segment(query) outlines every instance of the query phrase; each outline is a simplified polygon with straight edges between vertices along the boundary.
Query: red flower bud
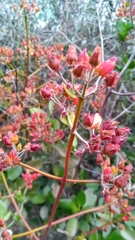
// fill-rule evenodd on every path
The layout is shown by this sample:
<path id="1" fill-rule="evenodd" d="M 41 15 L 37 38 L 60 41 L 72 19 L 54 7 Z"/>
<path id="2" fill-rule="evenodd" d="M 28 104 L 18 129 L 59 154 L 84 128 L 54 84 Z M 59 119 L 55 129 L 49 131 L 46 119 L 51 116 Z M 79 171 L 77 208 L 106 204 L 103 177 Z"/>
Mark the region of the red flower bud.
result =
<path id="1" fill-rule="evenodd" d="M 32 143 L 30 147 L 30 151 L 33 152 L 34 152 L 40 149 L 41 148 L 40 144 Z"/>
<path id="2" fill-rule="evenodd" d="M 130 128 L 126 127 L 124 128 L 117 128 L 115 132 L 117 136 L 123 136 L 130 133 Z"/>
<path id="3" fill-rule="evenodd" d="M 119 78 L 118 73 L 113 71 L 114 72 L 112 72 L 105 78 L 105 82 L 108 87 L 116 87 L 116 85 L 119 80 Z"/>
<path id="4" fill-rule="evenodd" d="M 9 137 L 8 136 L 4 136 L 3 139 L 4 144 L 9 147 L 12 146 L 12 139 Z"/>
<path id="5" fill-rule="evenodd" d="M 120 150 L 120 146 L 118 144 L 114 144 L 109 143 L 105 144 L 105 145 L 103 149 L 102 153 L 108 155 L 109 156 L 113 156 L 116 152 Z"/>
<path id="6" fill-rule="evenodd" d="M 115 135 L 115 131 L 113 130 L 101 130 L 100 132 L 100 136 L 102 140 L 111 140 L 113 135 Z"/>
<path id="7" fill-rule="evenodd" d="M 85 126 L 89 128 L 93 125 L 94 119 L 94 115 L 90 115 L 90 113 L 85 113 L 83 114 L 84 120 L 83 118 L 84 124 Z"/>
<path id="8" fill-rule="evenodd" d="M 123 216 L 122 218 L 122 222 L 123 220 L 124 222 L 129 220 L 129 216 Z"/>
<path id="9" fill-rule="evenodd" d="M 94 67 L 98 66 L 101 62 L 101 48 L 98 46 L 97 45 L 94 51 L 90 57 L 89 60 L 90 65 L 93 67 Z"/>
<path id="10" fill-rule="evenodd" d="M 49 101 L 51 99 L 52 95 L 50 90 L 51 89 L 47 87 L 43 87 L 41 90 L 41 94 L 43 98 L 45 98 L 46 101 Z"/>
<path id="11" fill-rule="evenodd" d="M 72 71 L 72 72 L 74 76 L 74 77 L 79 79 L 83 78 L 86 71 L 86 70 L 90 70 L 91 69 L 91 65 L 90 67 L 89 63 L 78 63 Z"/>
<path id="12" fill-rule="evenodd" d="M 120 188 L 122 188 L 126 186 L 128 181 L 130 177 L 129 174 L 125 174 L 125 175 L 118 177 L 115 181 L 115 185 Z"/>
<path id="13" fill-rule="evenodd" d="M 76 47 L 72 45 L 71 46 L 70 45 L 67 53 L 66 56 L 66 61 L 68 65 L 75 65 L 78 61 L 78 57 L 76 49 Z"/>
<path id="14" fill-rule="evenodd" d="M 58 57 L 54 56 L 51 56 L 48 61 L 48 64 L 51 69 L 55 71 L 57 71 L 61 69 L 62 68 L 60 60 L 59 61 Z"/>
<path id="15" fill-rule="evenodd" d="M 95 68 L 95 72 L 99 74 L 100 76 L 105 77 L 112 71 L 114 70 L 115 65 L 116 61 L 116 57 L 113 57 L 109 59 L 110 60 L 105 61 L 100 64 Z"/>

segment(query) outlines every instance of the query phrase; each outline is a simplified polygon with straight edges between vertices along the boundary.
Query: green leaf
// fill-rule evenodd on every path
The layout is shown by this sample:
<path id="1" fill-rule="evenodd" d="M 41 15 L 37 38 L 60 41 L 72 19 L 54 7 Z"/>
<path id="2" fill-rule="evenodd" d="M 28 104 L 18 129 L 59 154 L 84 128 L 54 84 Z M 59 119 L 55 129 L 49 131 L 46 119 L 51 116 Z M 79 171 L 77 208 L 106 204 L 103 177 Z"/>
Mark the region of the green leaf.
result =
<path id="1" fill-rule="evenodd" d="M 72 98 L 76 98 L 77 96 L 74 90 L 68 89 L 64 83 L 63 82 L 63 87 L 67 95 Z"/>
<path id="2" fill-rule="evenodd" d="M 2 71 L 0 71 L 0 78 L 4 77 L 4 75 Z"/>
<path id="3" fill-rule="evenodd" d="M 121 236 L 126 240 L 134 240 L 135 239 L 135 235 L 133 230 L 132 232 L 131 230 L 127 228 L 128 229 L 124 228 L 126 229 L 122 229 L 120 232 Z"/>
<path id="4" fill-rule="evenodd" d="M 113 240 L 115 239 L 118 240 L 116 239 L 120 240 L 124 240 L 122 236 L 120 234 L 120 230 L 114 230 L 114 232 L 113 230 L 107 238 L 107 240 Z"/>
<path id="5" fill-rule="evenodd" d="M 75 201 L 79 207 L 81 207 L 85 204 L 86 198 L 86 197 L 83 191 L 80 191 L 77 195 L 75 199 Z"/>
<path id="6" fill-rule="evenodd" d="M 76 136 L 75 136 L 73 141 L 72 148 L 75 149 L 76 149 L 78 144 L 78 140 Z"/>
<path id="7" fill-rule="evenodd" d="M 43 165 L 43 160 L 40 158 L 36 158 L 38 159 L 35 159 L 26 163 L 29 163 L 27 164 L 37 169 L 41 169 L 41 168 Z"/>
<path id="8" fill-rule="evenodd" d="M 4 202 L 0 200 L 0 218 L 4 218 L 5 215 L 7 215 L 7 207 Z"/>
<path id="9" fill-rule="evenodd" d="M 50 110 L 50 115 L 52 115 L 54 107 L 54 102 L 50 100 L 48 104 L 49 112 Z"/>
<path id="10" fill-rule="evenodd" d="M 42 112 L 45 113 L 42 109 L 34 107 L 33 108 L 29 108 L 30 113 L 32 114 L 36 112 L 38 113 Z"/>
<path id="11" fill-rule="evenodd" d="M 73 237 L 76 235 L 78 228 L 78 220 L 75 218 L 70 219 L 67 223 L 66 230 L 72 238 Z"/>
<path id="12" fill-rule="evenodd" d="M 62 199 L 59 201 L 59 205 L 62 209 L 69 210 L 75 213 L 76 212 L 79 210 L 76 205 L 75 202 L 74 202 L 70 199 Z"/>
<path id="13" fill-rule="evenodd" d="M 46 196 L 48 195 L 51 190 L 49 186 L 47 185 L 43 190 L 43 195 Z"/>
<path id="14" fill-rule="evenodd" d="M 90 228 L 89 223 L 85 220 L 81 220 L 79 223 L 79 228 L 82 232 L 86 232 L 90 230 Z"/>
<path id="15" fill-rule="evenodd" d="M 46 199 L 41 193 L 37 193 L 31 200 L 32 203 L 35 204 L 40 204 L 44 203 Z"/>
<path id="16" fill-rule="evenodd" d="M 108 226 L 106 230 L 101 232 L 103 233 L 102 234 L 103 238 L 105 238 L 111 233 L 112 227 L 113 226 Z"/>
<path id="17" fill-rule="evenodd" d="M 103 240 L 102 236 L 99 234 L 95 233 L 93 234 L 90 236 L 89 236 L 88 240 L 98 240 L 96 239 L 100 240 Z M 108 239 L 107 238 L 107 240 L 108 240 Z M 114 239 L 113 238 L 113 240 L 114 240 Z"/>
<path id="18" fill-rule="evenodd" d="M 67 116 L 63 117 L 64 116 L 60 115 L 60 121 L 66 125 L 69 126 L 69 122 L 68 121 Z"/>
<path id="19" fill-rule="evenodd" d="M 97 200 L 97 196 L 93 193 L 93 189 L 89 188 L 84 191 L 86 198 L 85 204 L 84 204 L 83 208 L 88 207 L 94 207 Z"/>
<path id="20" fill-rule="evenodd" d="M 42 206 L 40 209 L 40 213 L 39 211 L 40 216 L 42 219 L 43 220 L 48 217 L 48 208 L 46 206 Z"/>
<path id="21" fill-rule="evenodd" d="M 12 181 L 16 180 L 21 174 L 22 172 L 22 167 L 20 166 L 16 166 L 18 167 L 14 167 L 10 169 L 7 171 L 8 179 Z"/>
<path id="22" fill-rule="evenodd" d="M 61 157 L 65 158 L 66 156 L 66 147 L 61 143 L 57 143 L 59 144 L 54 144 L 53 147 L 57 150 Z"/>
<path id="23" fill-rule="evenodd" d="M 56 130 L 60 129 L 60 123 L 57 119 L 53 119 L 52 121 L 51 119 L 52 127 L 55 131 Z"/>

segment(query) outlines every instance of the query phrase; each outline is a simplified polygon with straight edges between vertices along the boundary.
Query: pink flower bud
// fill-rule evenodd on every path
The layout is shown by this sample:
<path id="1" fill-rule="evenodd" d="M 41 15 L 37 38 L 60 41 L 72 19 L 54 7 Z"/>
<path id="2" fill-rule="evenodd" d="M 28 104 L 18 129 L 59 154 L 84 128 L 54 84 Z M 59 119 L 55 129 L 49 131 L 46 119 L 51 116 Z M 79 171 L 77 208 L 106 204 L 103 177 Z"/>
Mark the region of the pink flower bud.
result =
<path id="1" fill-rule="evenodd" d="M 114 144 L 109 143 L 105 144 L 105 145 L 103 149 L 102 153 L 108 155 L 109 156 L 113 156 L 116 152 L 120 150 L 120 146 L 118 144 Z"/>
<path id="2" fill-rule="evenodd" d="M 96 67 L 95 70 L 96 73 L 103 77 L 106 77 L 110 72 L 114 70 L 116 61 L 116 57 L 113 57 L 108 60 L 103 62 Z"/>
<path id="3" fill-rule="evenodd" d="M 119 80 L 119 78 L 118 73 L 113 71 L 114 72 L 112 72 L 105 78 L 105 82 L 108 87 L 116 87 L 116 85 Z"/>
<path id="4" fill-rule="evenodd" d="M 78 57 L 76 49 L 76 47 L 72 45 L 70 46 L 69 47 L 68 51 L 66 55 L 66 60 L 67 64 L 73 66 L 71 65 L 75 65 L 78 61 Z"/>
<path id="5" fill-rule="evenodd" d="M 96 162 L 98 165 L 102 165 L 104 161 L 103 162 L 103 157 L 99 152 L 97 155 Z"/>
<path id="6" fill-rule="evenodd" d="M 85 48 L 81 53 L 79 57 L 79 62 L 86 63 L 90 62 L 89 61 L 89 57 L 87 53 L 87 49 Z"/>
<path id="7" fill-rule="evenodd" d="M 97 45 L 94 51 L 90 57 L 89 60 L 90 65 L 93 67 L 94 67 L 98 66 L 101 62 L 101 48 L 98 46 Z"/>

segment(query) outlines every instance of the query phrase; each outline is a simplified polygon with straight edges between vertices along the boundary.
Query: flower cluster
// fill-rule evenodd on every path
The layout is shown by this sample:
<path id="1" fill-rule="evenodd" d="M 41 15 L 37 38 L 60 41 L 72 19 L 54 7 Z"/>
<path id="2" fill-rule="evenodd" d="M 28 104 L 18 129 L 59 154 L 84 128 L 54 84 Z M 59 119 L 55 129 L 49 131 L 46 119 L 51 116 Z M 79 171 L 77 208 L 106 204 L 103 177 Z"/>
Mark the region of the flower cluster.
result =
<path id="1" fill-rule="evenodd" d="M 14 51 L 6 46 L 4 47 L 0 47 L 0 62 L 3 64 L 9 64 L 13 59 L 14 55 Z"/>
<path id="2" fill-rule="evenodd" d="M 50 143 L 59 141 L 61 139 L 64 137 L 64 133 L 62 129 L 57 130 L 53 131 L 53 129 L 51 127 L 51 122 L 47 122 L 47 118 L 45 113 L 43 112 L 36 112 L 31 115 L 31 117 L 29 123 L 27 123 L 27 127 L 29 130 L 29 134 L 32 138 L 33 141 L 42 140 L 42 139 L 46 142 L 50 142 Z"/>
<path id="3" fill-rule="evenodd" d="M 20 9 L 25 10 L 26 10 L 30 13 L 36 13 L 40 11 L 40 7 L 36 5 L 36 4 L 33 0 L 31 4 L 28 4 L 30 3 L 26 0 L 22 0 L 20 3 Z M 13 7 L 14 11 L 18 13 L 20 15 L 21 14 L 19 9 L 18 8 L 16 4 L 14 4 Z"/>
<path id="4" fill-rule="evenodd" d="M 38 179 L 40 175 L 41 174 L 36 173 L 30 174 L 32 173 L 24 173 L 23 172 L 22 177 L 26 183 L 26 184 L 28 188 L 28 189 L 32 189 L 32 185 L 33 181 Z"/>
<path id="5" fill-rule="evenodd" d="M 12 237 L 12 231 L 11 230 L 7 230 L 5 224 L 5 220 L 2 218 L 0 218 L 0 239 L 3 240 L 11 240 L 12 239 L 11 235 Z"/>
<path id="6" fill-rule="evenodd" d="M 40 149 L 40 144 L 32 143 L 26 143 L 22 148 L 22 144 L 19 142 L 19 138 L 16 132 L 12 132 L 10 131 L 6 134 L 8 135 L 3 136 L 2 140 L 3 140 L 4 145 L 12 149 L 9 153 L 5 153 L 4 149 L 1 148 L 0 151 L 0 171 L 3 171 L 9 168 L 19 165 L 19 164 L 24 153 L 30 151 L 30 152 L 34 152 Z"/>

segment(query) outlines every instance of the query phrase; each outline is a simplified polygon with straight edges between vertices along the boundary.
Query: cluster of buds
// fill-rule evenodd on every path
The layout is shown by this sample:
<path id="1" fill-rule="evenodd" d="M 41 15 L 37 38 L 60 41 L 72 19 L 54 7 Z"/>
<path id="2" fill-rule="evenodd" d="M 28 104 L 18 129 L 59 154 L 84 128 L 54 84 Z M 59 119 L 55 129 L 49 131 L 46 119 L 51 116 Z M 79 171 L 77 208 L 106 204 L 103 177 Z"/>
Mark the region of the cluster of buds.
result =
<path id="1" fill-rule="evenodd" d="M 0 239 L 3 240 L 11 240 L 12 239 L 11 235 L 12 237 L 12 231 L 11 230 L 7 230 L 5 226 L 5 220 L 2 218 L 0 218 Z"/>
<path id="2" fill-rule="evenodd" d="M 29 123 L 27 123 L 27 127 L 29 131 L 30 136 L 31 136 L 33 141 L 42 140 L 42 139 L 46 142 L 50 142 L 50 143 L 59 141 L 61 139 L 64 137 L 64 133 L 62 129 L 56 130 L 52 132 L 51 126 L 52 124 L 47 122 L 47 118 L 45 113 L 43 112 L 36 112 L 32 114 L 31 113 L 31 117 Z"/>
<path id="3" fill-rule="evenodd" d="M 101 89 L 101 91 L 99 87 L 99 90 L 96 95 L 95 98 L 90 100 L 90 106 L 97 111 L 98 111 L 102 108 L 105 98 L 106 90 L 105 89 Z"/>
<path id="4" fill-rule="evenodd" d="M 21 158 L 25 152 L 29 152 L 27 151 L 33 152 L 37 151 L 41 148 L 40 144 L 32 143 L 26 143 L 23 148 L 22 145 L 19 141 L 19 138 L 17 134 L 12 132 L 8 132 L 3 138 L 1 138 L 3 141 L 4 145 L 12 149 L 9 153 L 5 153 L 3 149 L 0 149 L 0 171 L 3 171 L 12 167 L 16 166 L 20 164 Z"/>
<path id="5" fill-rule="evenodd" d="M 40 7 L 36 5 L 36 4 L 33 0 L 31 4 L 28 4 L 30 3 L 26 0 L 22 0 L 20 3 L 20 9 L 25 10 L 26 12 L 26 10 L 30 13 L 36 13 L 40 11 Z M 13 7 L 14 11 L 18 13 L 19 15 L 20 13 L 20 11 L 16 4 L 14 4 Z"/>
<path id="6" fill-rule="evenodd" d="M 14 51 L 6 46 L 7 47 L 0 47 L 0 60 L 1 64 L 9 64 L 13 59 L 14 55 Z"/>
<path id="7" fill-rule="evenodd" d="M 39 173 L 32 173 L 34 174 L 30 173 L 24 173 L 23 172 L 22 177 L 24 180 L 28 188 L 28 189 L 32 189 L 32 187 L 33 181 L 38 179 L 40 175 Z"/>
<path id="8" fill-rule="evenodd" d="M 90 152 L 90 153 L 97 152 L 101 153 L 103 156 L 106 155 L 110 157 L 114 155 L 117 151 L 119 151 L 122 145 L 126 142 L 127 138 L 127 134 L 131 133 L 130 132 L 130 130 L 128 127 L 122 128 L 118 128 L 118 125 L 119 123 L 110 119 L 102 123 L 102 119 L 100 115 L 97 113 L 93 115 L 90 115 L 90 113 L 86 113 L 84 114 L 83 115 L 83 122 L 86 127 L 90 130 L 92 129 L 97 131 L 97 134 L 95 133 L 92 134 L 88 143 L 87 149 L 88 147 Z M 97 158 L 97 163 L 101 164 L 101 159 L 98 163 L 98 159 Z"/>
<path id="9" fill-rule="evenodd" d="M 130 3 L 125 0 L 122 0 L 122 4 L 121 7 L 118 8 L 116 14 L 118 18 L 118 19 L 124 17 L 129 18 L 129 20 L 131 15 L 134 16 L 135 14 L 135 1 L 133 1 Z"/>

